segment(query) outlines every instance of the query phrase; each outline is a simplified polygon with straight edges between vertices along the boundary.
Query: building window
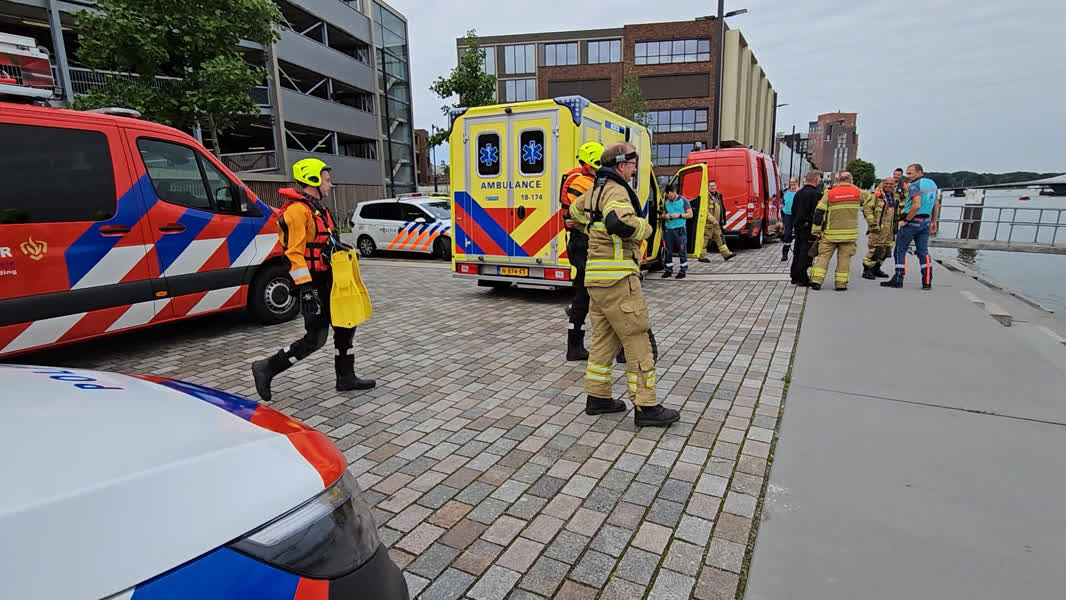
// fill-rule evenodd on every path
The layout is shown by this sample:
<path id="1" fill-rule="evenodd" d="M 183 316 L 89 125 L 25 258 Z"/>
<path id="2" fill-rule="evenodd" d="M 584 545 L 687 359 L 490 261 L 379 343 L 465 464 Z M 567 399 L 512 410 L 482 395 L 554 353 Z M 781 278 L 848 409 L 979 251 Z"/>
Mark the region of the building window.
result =
<path id="1" fill-rule="evenodd" d="M 708 109 L 682 109 L 675 110 L 651 111 L 647 113 L 649 130 L 659 133 L 702 131 L 707 131 Z"/>
<path id="2" fill-rule="evenodd" d="M 684 143 L 658 144 L 652 144 L 652 161 L 655 166 L 680 165 L 684 164 L 688 154 L 693 151 L 695 142 L 688 142 Z M 699 142 L 705 147 L 706 147 L 706 142 Z"/>
<path id="3" fill-rule="evenodd" d="M 710 61 L 710 39 L 688 39 L 686 40 L 676 40 L 641 42 L 635 43 L 635 65 L 646 65 L 708 61 Z"/>
<path id="4" fill-rule="evenodd" d="M 575 41 L 574 43 L 545 44 L 545 66 L 551 66 L 578 65 L 578 45 Z"/>
<path id="5" fill-rule="evenodd" d="M 621 40 L 606 40 L 602 41 L 590 41 L 588 45 L 588 63 L 593 64 L 612 63 L 621 62 Z"/>
<path id="6" fill-rule="evenodd" d="M 377 142 L 373 140 L 369 140 L 352 137 L 348 140 L 343 140 L 339 139 L 338 148 L 340 155 L 372 160 L 377 160 Z"/>
<path id="7" fill-rule="evenodd" d="M 505 67 L 504 74 L 518 74 L 533 73 L 536 69 L 535 44 L 527 44 L 525 45 L 512 45 L 504 46 Z"/>
<path id="8" fill-rule="evenodd" d="M 515 80 L 507 80 L 504 82 L 505 88 L 505 94 L 504 101 L 509 102 L 516 102 L 527 101 L 536 99 L 536 79 L 517 79 Z"/>
<path id="9" fill-rule="evenodd" d="M 543 130 L 537 129 L 535 130 L 528 130 L 520 132 L 520 156 L 519 169 L 521 174 L 527 176 L 539 175 L 544 172 L 545 157 L 544 138 L 544 134 Z"/>
<path id="10" fill-rule="evenodd" d="M 484 177 L 495 177 L 499 176 L 501 170 L 500 165 L 501 160 L 500 147 L 500 135 L 494 132 L 488 132 L 477 135 L 477 167 L 478 175 Z"/>
<path id="11" fill-rule="evenodd" d="M 491 75 L 496 75 L 496 48 L 493 46 L 483 47 L 485 54 L 484 72 Z"/>

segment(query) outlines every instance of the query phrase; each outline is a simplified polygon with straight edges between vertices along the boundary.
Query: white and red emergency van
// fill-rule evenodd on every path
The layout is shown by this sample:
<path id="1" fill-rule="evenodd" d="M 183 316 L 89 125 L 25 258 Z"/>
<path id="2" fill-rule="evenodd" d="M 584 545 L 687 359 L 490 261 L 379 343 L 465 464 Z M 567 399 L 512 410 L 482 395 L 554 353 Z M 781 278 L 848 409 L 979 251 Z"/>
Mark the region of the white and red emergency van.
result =
<path id="1" fill-rule="evenodd" d="M 686 165 L 705 164 L 707 179 L 716 181 L 718 190 L 722 196 L 724 208 L 723 230 L 727 236 L 736 237 L 748 242 L 755 247 L 761 247 L 768 234 L 780 220 L 782 200 L 779 171 L 775 160 L 769 155 L 746 148 L 724 148 L 690 152 L 686 160 Z"/>

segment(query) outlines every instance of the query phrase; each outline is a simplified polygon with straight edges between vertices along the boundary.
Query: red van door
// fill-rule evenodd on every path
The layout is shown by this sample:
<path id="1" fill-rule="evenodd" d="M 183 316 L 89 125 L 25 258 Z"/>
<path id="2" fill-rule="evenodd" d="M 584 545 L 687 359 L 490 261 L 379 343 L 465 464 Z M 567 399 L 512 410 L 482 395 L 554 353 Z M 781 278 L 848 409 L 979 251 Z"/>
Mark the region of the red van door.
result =
<path id="1" fill-rule="evenodd" d="M 131 175 L 128 156 L 118 128 L 94 118 L 78 119 L 52 109 L 28 109 L 21 113 L 16 107 L 0 124 L 0 162 L 8 176 L 0 190 L 0 355 L 85 338 L 146 323 L 160 308 L 145 256 L 150 252 L 143 220 L 146 210 L 137 188 L 141 183 Z"/>

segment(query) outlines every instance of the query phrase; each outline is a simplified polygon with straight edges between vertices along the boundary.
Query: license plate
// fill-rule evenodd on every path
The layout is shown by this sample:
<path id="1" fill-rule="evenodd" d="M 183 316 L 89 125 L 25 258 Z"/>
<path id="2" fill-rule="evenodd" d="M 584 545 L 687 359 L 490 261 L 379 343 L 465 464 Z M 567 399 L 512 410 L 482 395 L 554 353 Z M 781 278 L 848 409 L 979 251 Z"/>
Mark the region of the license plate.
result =
<path id="1" fill-rule="evenodd" d="M 528 268 L 514 267 L 499 267 L 499 275 L 508 275 L 513 276 L 528 277 L 529 272 Z"/>

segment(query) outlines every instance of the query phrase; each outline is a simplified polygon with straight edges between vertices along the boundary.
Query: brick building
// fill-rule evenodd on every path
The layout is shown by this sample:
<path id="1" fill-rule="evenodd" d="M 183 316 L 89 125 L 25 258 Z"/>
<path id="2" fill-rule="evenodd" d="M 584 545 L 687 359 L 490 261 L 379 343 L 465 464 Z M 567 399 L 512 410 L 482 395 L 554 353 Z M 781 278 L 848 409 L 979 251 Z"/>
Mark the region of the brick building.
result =
<path id="1" fill-rule="evenodd" d="M 480 37 L 479 42 L 486 52 L 486 72 L 498 77 L 497 98 L 504 103 L 579 94 L 609 109 L 628 69 L 637 76 L 649 110 L 646 121 L 653 134 L 652 159 L 661 178 L 673 174 L 696 144 L 709 148 L 715 112 L 715 37 L 718 29 L 713 19 L 698 19 L 690 21 L 625 25 L 619 28 Z M 777 95 L 739 30 L 727 29 L 724 44 L 721 146 L 746 146 L 768 153 L 773 149 L 774 117 Z M 460 38 L 456 45 L 460 54 L 466 50 Z"/>
<path id="2" fill-rule="evenodd" d="M 857 113 L 834 112 L 819 115 L 816 121 L 809 122 L 809 146 L 813 163 L 818 169 L 835 172 L 844 170 L 847 164 L 857 157 Z"/>
<path id="3" fill-rule="evenodd" d="M 424 129 L 414 129 L 415 155 L 415 159 L 417 182 L 418 186 L 432 185 L 433 178 L 430 151 L 428 144 L 428 140 L 429 132 Z"/>

